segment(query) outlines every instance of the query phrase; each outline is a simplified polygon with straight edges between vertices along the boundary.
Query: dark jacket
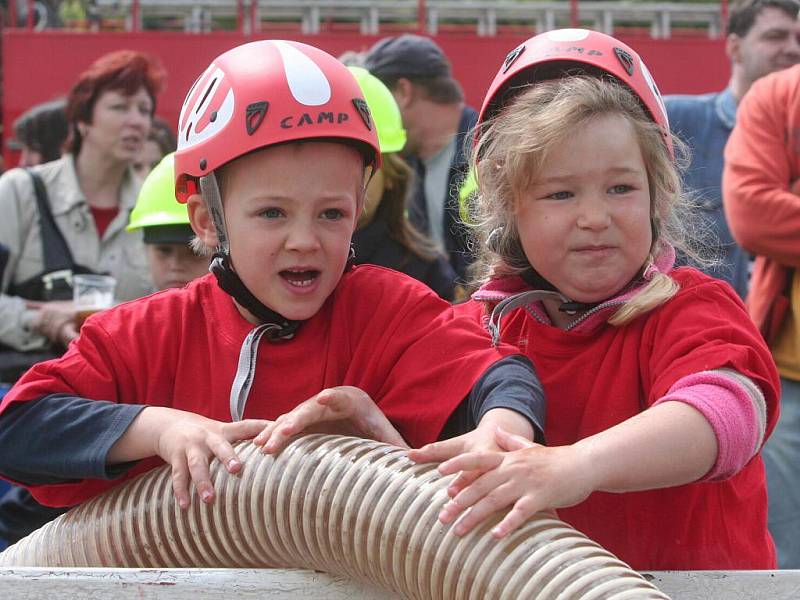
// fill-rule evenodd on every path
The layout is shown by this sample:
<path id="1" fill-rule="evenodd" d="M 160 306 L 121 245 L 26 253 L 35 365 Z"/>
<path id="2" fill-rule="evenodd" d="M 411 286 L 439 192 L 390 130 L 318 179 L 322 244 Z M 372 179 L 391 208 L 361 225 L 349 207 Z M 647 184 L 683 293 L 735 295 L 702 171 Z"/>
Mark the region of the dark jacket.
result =
<path id="1" fill-rule="evenodd" d="M 445 300 L 453 301 L 455 273 L 443 256 L 438 257 L 431 261 L 424 260 L 404 247 L 390 236 L 388 224 L 379 210 L 372 221 L 365 227 L 356 231 L 353 236 L 353 244 L 355 251 L 355 264 L 362 264 L 366 263 L 390 268 L 404 273 L 426 284 Z"/>
<path id="2" fill-rule="evenodd" d="M 458 128 L 455 153 L 450 169 L 448 189 L 444 205 L 444 225 L 445 247 L 450 263 L 460 280 L 466 280 L 466 272 L 469 265 L 475 260 L 468 248 L 468 231 L 460 221 L 458 194 L 460 186 L 468 173 L 469 165 L 469 150 L 471 146 L 471 139 L 469 135 L 477 122 L 478 114 L 474 109 L 464 106 Z M 415 190 L 409 204 L 409 220 L 422 232 L 430 234 L 424 184 L 425 172 L 424 163 L 416 156 L 408 154 L 405 158 L 416 174 Z"/>

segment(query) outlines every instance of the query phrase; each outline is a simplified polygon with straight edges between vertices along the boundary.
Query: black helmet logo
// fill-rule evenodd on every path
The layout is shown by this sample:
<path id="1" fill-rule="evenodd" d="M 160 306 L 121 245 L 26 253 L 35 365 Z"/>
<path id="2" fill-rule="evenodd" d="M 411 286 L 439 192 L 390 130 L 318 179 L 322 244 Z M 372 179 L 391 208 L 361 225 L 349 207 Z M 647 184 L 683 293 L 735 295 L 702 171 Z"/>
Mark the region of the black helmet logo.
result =
<path id="1" fill-rule="evenodd" d="M 252 103 L 246 107 L 246 127 L 248 135 L 253 135 L 262 123 L 269 107 L 269 102 L 263 101 L 261 102 Z"/>
<path id="2" fill-rule="evenodd" d="M 352 101 L 357 110 L 359 115 L 365 124 L 367 128 L 371 131 L 373 127 L 371 113 L 366 101 L 360 98 L 354 98 Z"/>
<path id="3" fill-rule="evenodd" d="M 519 46 L 510 52 L 505 59 L 503 64 L 503 68 L 502 72 L 505 73 L 508 71 L 513 64 L 525 50 L 525 44 Z"/>
<path id="4" fill-rule="evenodd" d="M 626 51 L 618 47 L 615 47 L 614 50 L 616 56 L 619 61 L 628 74 L 629 76 L 633 76 L 634 70 L 634 60 L 632 56 Z"/>

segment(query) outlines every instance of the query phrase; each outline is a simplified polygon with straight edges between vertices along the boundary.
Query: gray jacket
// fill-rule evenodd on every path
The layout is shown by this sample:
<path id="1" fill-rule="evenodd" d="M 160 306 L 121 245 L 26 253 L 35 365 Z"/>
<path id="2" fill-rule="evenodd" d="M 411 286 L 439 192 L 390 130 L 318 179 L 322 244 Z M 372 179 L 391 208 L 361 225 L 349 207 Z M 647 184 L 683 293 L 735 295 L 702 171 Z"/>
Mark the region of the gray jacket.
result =
<path id="1" fill-rule="evenodd" d="M 75 263 L 96 271 L 110 274 L 117 279 L 116 300 L 123 301 L 143 296 L 154 290 L 143 246 L 141 230 L 127 233 L 125 229 L 136 200 L 140 183 L 129 170 L 123 181 L 120 192 L 120 211 L 100 239 L 87 201 L 79 185 L 73 156 L 66 155 L 60 159 L 34 168 L 44 182 L 54 219 L 72 253 Z M 0 286 L 0 343 L 24 351 L 40 349 L 47 345 L 47 339 L 30 329 L 36 311 L 27 309 L 25 300 L 5 294 L 11 284 L 18 284 L 40 273 L 44 269 L 38 211 L 31 177 L 23 169 L 13 169 L 0 176 L 0 243 L 8 248 L 10 253 Z"/>

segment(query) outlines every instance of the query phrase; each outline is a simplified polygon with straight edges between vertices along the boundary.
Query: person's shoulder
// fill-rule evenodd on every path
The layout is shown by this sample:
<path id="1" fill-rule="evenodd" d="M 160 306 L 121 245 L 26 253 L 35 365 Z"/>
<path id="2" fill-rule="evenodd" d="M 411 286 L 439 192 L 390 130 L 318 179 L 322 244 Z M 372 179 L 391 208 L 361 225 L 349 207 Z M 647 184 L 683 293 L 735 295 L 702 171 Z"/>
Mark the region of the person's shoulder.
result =
<path id="1" fill-rule="evenodd" d="M 8 217 L 12 210 L 23 212 L 31 217 L 35 210 L 34 191 L 33 182 L 28 172 L 22 168 L 13 168 L 0 175 L 0 205 L 4 214 Z"/>
<path id="2" fill-rule="evenodd" d="M 800 99 L 800 64 L 789 68 L 766 75 L 754 82 L 742 100 L 740 110 L 745 110 L 754 105 L 763 105 L 774 106 L 778 108 L 795 108 L 794 104 Z"/>
<path id="3" fill-rule="evenodd" d="M 669 273 L 670 277 L 680 284 L 682 288 L 691 288 L 699 286 L 708 286 L 713 287 L 724 286 L 731 287 L 722 280 L 707 274 L 692 266 L 680 266 L 672 269 Z"/>
<path id="4" fill-rule="evenodd" d="M 480 322 L 487 313 L 489 306 L 486 302 L 479 301 L 472 299 L 470 299 L 463 302 L 460 302 L 453 305 L 453 310 L 456 316 L 461 317 L 467 317 Z"/>
<path id="5" fill-rule="evenodd" d="M 362 304 L 365 302 L 370 303 L 379 301 L 397 306 L 409 302 L 435 300 L 448 304 L 443 300 L 427 285 L 403 273 L 384 267 L 369 264 L 355 265 L 344 274 L 337 287 L 337 296 L 340 301 Z"/>
<path id="6" fill-rule="evenodd" d="M 670 95 L 664 97 L 664 103 L 671 125 L 693 118 L 705 118 L 713 109 L 720 92 L 704 94 L 694 95 Z"/>
<path id="7" fill-rule="evenodd" d="M 721 92 L 711 92 L 702 94 L 677 94 L 667 95 L 663 97 L 664 103 L 668 111 L 678 108 L 693 109 L 697 109 L 713 103 Z"/>
<path id="8" fill-rule="evenodd" d="M 746 310 L 741 300 L 731 286 L 727 282 L 704 273 L 693 267 L 684 266 L 672 270 L 669 275 L 679 285 L 679 291 L 661 307 L 663 313 L 669 313 L 675 310 L 686 310 L 690 306 L 696 307 L 688 309 L 693 313 L 711 310 L 716 313 L 734 313 L 746 318 Z"/>
<path id="9" fill-rule="evenodd" d="M 6 171 L 0 175 L 0 186 L 7 190 L 12 189 L 18 191 L 26 187 L 32 190 L 32 181 L 28 172 L 23 168 L 18 167 Z"/>
<path id="10" fill-rule="evenodd" d="M 215 283 L 211 274 L 192 281 L 185 288 L 171 288 L 155 292 L 149 295 L 122 303 L 87 320 L 86 325 L 97 325 L 111 334 L 124 330 L 156 329 L 160 331 L 167 330 L 178 336 L 181 324 L 190 321 L 197 325 L 195 313 L 203 311 L 206 298 L 212 294 Z"/>
<path id="11" fill-rule="evenodd" d="M 7 196 L 21 196 L 26 200 L 35 193 L 32 174 L 36 175 L 42 181 L 52 202 L 53 191 L 62 183 L 64 176 L 74 172 L 74 167 L 69 156 L 65 156 L 56 160 L 26 168 L 14 168 L 0 175 L 0 188 L 3 192 L 0 196 L 0 202 L 8 202 Z M 31 206 L 36 204 L 32 201 Z"/>
<path id="12" fill-rule="evenodd" d="M 416 279 L 398 271 L 387 267 L 370 264 L 362 264 L 354 266 L 344 274 L 339 284 L 339 288 L 349 290 L 353 288 L 383 290 L 391 291 L 395 289 L 399 291 L 412 293 L 433 293 L 429 287 Z"/>

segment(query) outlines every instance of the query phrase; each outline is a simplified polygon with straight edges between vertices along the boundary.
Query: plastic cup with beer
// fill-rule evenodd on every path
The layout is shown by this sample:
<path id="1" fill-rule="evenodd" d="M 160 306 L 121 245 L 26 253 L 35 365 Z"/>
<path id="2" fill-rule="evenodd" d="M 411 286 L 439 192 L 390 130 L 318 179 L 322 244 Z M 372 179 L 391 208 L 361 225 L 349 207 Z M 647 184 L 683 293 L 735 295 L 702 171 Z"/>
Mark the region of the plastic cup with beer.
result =
<path id="1" fill-rule="evenodd" d="M 84 321 L 94 313 L 107 309 L 114 305 L 114 292 L 116 284 L 115 278 L 108 275 L 78 274 L 73 276 L 73 301 L 76 314 L 76 326 L 79 330 Z"/>

